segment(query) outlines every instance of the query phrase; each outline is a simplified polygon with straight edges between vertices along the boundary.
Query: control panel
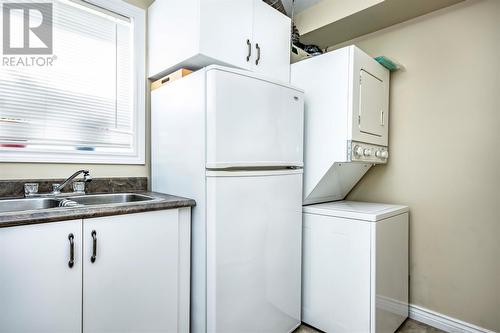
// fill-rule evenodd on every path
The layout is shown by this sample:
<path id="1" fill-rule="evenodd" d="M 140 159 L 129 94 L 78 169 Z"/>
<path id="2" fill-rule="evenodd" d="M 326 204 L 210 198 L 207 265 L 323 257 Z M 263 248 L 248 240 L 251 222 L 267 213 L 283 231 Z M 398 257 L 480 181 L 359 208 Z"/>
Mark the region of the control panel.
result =
<path id="1" fill-rule="evenodd" d="M 375 164 L 386 164 L 389 157 L 388 147 L 376 145 L 353 141 L 348 141 L 347 145 L 347 160 L 351 162 L 367 162 Z"/>

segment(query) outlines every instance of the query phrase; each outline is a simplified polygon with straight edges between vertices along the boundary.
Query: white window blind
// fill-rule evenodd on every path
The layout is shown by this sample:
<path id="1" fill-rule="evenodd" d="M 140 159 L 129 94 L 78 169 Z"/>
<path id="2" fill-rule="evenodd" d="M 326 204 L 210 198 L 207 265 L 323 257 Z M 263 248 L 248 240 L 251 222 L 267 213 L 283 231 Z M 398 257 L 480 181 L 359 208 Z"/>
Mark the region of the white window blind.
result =
<path id="1" fill-rule="evenodd" d="M 131 154 L 137 151 L 137 117 L 134 98 L 133 51 L 134 33 L 133 20 L 86 3 L 67 0 L 53 0 L 53 65 L 37 66 L 0 66 L 0 151 L 35 152 L 90 154 Z M 22 12 L 11 11 L 11 30 L 22 29 Z"/>

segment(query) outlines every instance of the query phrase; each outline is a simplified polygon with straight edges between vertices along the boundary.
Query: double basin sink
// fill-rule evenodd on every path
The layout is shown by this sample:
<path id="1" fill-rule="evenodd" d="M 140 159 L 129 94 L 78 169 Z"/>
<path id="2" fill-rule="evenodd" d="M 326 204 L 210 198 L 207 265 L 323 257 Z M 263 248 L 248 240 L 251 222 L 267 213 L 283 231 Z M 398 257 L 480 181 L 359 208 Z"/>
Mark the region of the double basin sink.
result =
<path id="1" fill-rule="evenodd" d="M 17 212 L 21 211 L 45 209 L 64 207 L 78 207 L 98 205 L 109 204 L 120 204 L 131 203 L 154 200 L 155 198 L 146 195 L 133 193 L 113 193 L 111 194 L 94 194 L 66 197 L 42 197 L 36 198 L 10 199 L 0 200 L 0 213 Z"/>

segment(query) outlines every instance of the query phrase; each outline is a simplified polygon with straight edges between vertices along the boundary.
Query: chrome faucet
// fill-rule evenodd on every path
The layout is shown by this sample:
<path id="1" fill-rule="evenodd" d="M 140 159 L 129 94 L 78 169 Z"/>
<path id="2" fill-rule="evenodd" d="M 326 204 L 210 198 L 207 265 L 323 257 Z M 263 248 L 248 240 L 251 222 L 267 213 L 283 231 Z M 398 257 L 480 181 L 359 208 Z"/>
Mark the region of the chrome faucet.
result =
<path id="1" fill-rule="evenodd" d="M 80 174 L 83 173 L 83 181 L 86 183 L 92 181 L 92 177 L 90 176 L 90 172 L 87 170 L 79 170 L 72 175 L 68 178 L 62 183 L 54 187 L 54 188 L 51 194 L 56 195 L 60 194 L 61 190 L 69 183 Z"/>

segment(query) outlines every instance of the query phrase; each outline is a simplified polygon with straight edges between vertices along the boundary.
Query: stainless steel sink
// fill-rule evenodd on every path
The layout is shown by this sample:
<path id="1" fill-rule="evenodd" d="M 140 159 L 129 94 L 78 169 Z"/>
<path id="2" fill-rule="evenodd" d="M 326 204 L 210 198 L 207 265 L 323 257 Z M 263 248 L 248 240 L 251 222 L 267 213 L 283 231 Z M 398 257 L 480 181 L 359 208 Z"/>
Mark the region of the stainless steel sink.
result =
<path id="1" fill-rule="evenodd" d="M 112 204 L 118 204 L 136 202 L 147 201 L 154 200 L 154 198 L 146 195 L 130 193 L 114 193 L 112 194 L 102 194 L 79 196 L 75 196 L 68 198 L 68 199 L 77 203 L 81 205 L 89 205 Z"/>
<path id="2" fill-rule="evenodd" d="M 113 193 L 111 194 L 102 194 L 74 196 L 53 198 L 36 198 L 14 199 L 0 200 L 0 213 L 13 212 L 54 208 L 61 207 L 69 208 L 74 207 L 79 207 L 92 205 L 113 204 L 120 204 L 154 200 L 155 198 L 146 195 L 131 193 Z"/>
<path id="3" fill-rule="evenodd" d="M 49 198 L 35 198 L 29 199 L 20 199 L 4 200 L 0 200 L 0 213 L 21 211 L 42 209 L 53 208 L 59 207 L 60 200 Z"/>

